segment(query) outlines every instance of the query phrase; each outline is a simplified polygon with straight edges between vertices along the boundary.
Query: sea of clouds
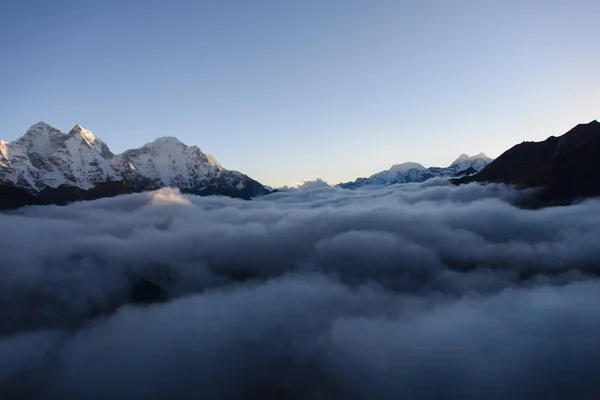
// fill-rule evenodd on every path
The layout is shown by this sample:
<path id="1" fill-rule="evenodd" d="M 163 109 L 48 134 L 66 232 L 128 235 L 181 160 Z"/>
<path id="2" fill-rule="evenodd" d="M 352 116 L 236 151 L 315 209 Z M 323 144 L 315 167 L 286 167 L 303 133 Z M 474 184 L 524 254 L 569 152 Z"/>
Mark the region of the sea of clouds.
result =
<path id="1" fill-rule="evenodd" d="M 422 184 L 397 185 L 386 189 L 349 191 L 335 188 L 279 192 L 250 202 L 228 198 L 184 196 L 172 189 L 61 206 L 29 207 L 0 215 L 0 399 L 204 398 L 387 399 L 416 398 L 600 398 L 600 384 L 595 375 L 600 368 L 600 200 L 589 200 L 572 206 L 530 210 L 514 206 L 532 193 L 497 185 L 468 185 L 453 187 L 438 179 Z M 164 301 L 151 304 L 131 304 L 131 289 L 142 278 L 163 288 Z"/>

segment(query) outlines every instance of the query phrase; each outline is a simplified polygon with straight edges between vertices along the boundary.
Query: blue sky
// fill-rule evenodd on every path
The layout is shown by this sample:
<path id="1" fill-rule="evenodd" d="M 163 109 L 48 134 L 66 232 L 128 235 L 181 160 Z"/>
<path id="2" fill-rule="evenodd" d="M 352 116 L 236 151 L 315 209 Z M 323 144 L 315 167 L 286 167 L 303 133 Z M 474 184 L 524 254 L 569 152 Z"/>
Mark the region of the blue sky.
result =
<path id="1" fill-rule="evenodd" d="M 159 136 L 173 135 L 214 155 L 227 168 L 239 170 L 266 184 L 279 186 L 318 176 L 332 183 L 367 176 L 400 162 L 416 161 L 428 166 L 446 166 L 462 153 L 484 152 L 493 158 L 522 140 L 539 140 L 562 133 L 578 123 L 600 118 L 600 1 L 461 1 L 341 0 L 87 1 L 3 0 L 0 5 L 0 139 L 13 140 L 40 119 L 64 131 L 79 123 L 109 143 L 114 152 L 139 146 Z"/>

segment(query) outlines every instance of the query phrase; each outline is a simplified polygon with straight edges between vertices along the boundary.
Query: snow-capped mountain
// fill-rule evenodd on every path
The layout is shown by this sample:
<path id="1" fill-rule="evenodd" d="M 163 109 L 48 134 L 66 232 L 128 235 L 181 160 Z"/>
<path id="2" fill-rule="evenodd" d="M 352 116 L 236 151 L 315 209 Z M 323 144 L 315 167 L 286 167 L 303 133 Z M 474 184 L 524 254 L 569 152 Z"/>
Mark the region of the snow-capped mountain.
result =
<path id="1" fill-rule="evenodd" d="M 433 167 L 427 168 L 418 163 L 410 162 L 394 165 L 390 169 L 375 174 L 368 178 L 359 178 L 352 182 L 342 183 L 337 186 L 347 189 L 354 189 L 366 186 L 387 186 L 395 184 L 404 183 L 422 182 L 435 177 L 453 177 L 471 171 L 474 173 L 480 171 L 493 160 L 482 153 L 474 156 L 470 156 L 463 154 L 459 157 L 449 166 L 445 168 L 437 167 Z"/>
<path id="2" fill-rule="evenodd" d="M 268 190 L 242 173 L 224 169 L 213 156 L 204 153 L 196 146 L 187 146 L 174 137 L 162 137 L 139 148 L 126 151 L 112 158 L 111 163 L 115 171 L 129 182 L 135 190 L 148 190 L 167 186 L 180 188 L 185 192 L 198 193 L 225 188 L 235 191 L 248 192 L 249 196 L 268 193 Z"/>
<path id="3" fill-rule="evenodd" d="M 483 153 L 480 153 L 474 156 L 468 156 L 467 154 L 463 154 L 456 159 L 450 166 L 449 168 L 454 168 L 458 172 L 472 168 L 478 171 L 480 171 L 493 161 L 492 159 L 488 157 Z"/>
<path id="4" fill-rule="evenodd" d="M 69 133 L 65 134 L 45 123 L 41 122 L 32 126 L 21 138 L 9 143 L 0 140 L 0 184 L 15 186 L 35 195 L 47 188 L 69 187 L 89 190 L 103 183 L 122 181 L 133 191 L 153 190 L 163 187 L 176 187 L 185 192 L 203 195 L 214 194 L 221 194 L 233 197 L 249 198 L 269 192 L 263 185 L 239 172 L 225 169 L 210 155 L 204 153 L 196 146 L 187 146 L 174 137 L 163 137 L 136 149 L 128 150 L 121 154 L 115 155 L 111 152 L 108 145 L 78 124 Z"/>
<path id="5" fill-rule="evenodd" d="M 32 126 L 22 137 L 11 143 L 0 141 L 0 182 L 9 182 L 33 192 L 39 191 L 47 186 L 56 187 L 63 185 L 74 186 L 86 189 L 91 188 L 100 182 L 121 179 L 111 166 L 109 161 L 113 156 L 106 144 L 88 131 L 77 125 L 67 135 L 42 122 Z"/>

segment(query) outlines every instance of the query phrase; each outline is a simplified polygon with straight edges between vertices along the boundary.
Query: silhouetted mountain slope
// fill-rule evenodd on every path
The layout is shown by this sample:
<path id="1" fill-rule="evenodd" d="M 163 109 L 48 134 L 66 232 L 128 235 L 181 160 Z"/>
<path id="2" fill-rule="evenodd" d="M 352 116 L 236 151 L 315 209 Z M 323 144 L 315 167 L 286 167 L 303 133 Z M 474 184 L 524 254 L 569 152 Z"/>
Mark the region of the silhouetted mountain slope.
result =
<path id="1" fill-rule="evenodd" d="M 558 137 L 552 136 L 542 142 L 524 142 L 515 146 L 504 153 L 481 171 L 475 175 L 453 180 L 457 184 L 472 182 L 488 182 L 503 183 L 527 188 L 536 187 L 541 188 L 536 198 L 540 205 L 555 205 L 568 204 L 579 199 L 600 195 L 600 124 L 597 120 L 586 124 L 580 124 L 563 135 Z"/>

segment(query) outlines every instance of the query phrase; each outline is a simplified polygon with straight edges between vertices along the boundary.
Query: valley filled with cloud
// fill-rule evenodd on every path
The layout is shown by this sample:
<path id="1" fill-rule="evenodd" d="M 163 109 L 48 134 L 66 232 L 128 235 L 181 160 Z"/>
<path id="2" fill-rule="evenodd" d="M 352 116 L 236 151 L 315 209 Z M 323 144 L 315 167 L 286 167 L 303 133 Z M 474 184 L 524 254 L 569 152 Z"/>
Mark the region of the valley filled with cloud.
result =
<path id="1" fill-rule="evenodd" d="M 0 398 L 211 398 L 535 398 L 597 398 L 600 386 L 592 375 L 600 368 L 600 245 L 600 200 L 594 199 L 569 206 L 532 210 L 519 207 L 532 193 L 497 184 L 452 186 L 442 179 L 433 179 L 423 183 L 350 191 L 332 187 L 284 191 L 248 201 L 221 197 L 186 196 L 173 188 L 61 206 L 27 207 L 1 214 L 0 349 Z"/>

